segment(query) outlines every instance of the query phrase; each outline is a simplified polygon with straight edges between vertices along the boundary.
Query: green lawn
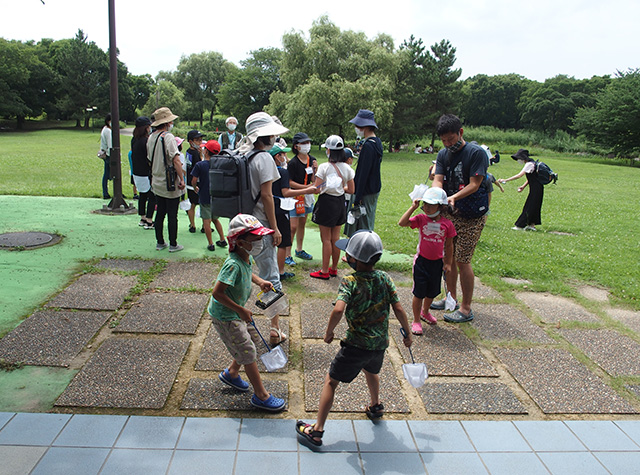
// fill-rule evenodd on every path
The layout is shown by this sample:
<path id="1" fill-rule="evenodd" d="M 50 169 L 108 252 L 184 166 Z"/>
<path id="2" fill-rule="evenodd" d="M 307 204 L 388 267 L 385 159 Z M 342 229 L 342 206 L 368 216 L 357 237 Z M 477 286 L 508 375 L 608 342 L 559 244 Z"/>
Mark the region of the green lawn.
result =
<path id="1" fill-rule="evenodd" d="M 531 289 L 556 293 L 580 299 L 575 289 L 578 284 L 587 283 L 609 289 L 617 303 L 640 310 L 640 254 L 639 237 L 640 169 L 604 163 L 601 159 L 592 159 L 571 155 L 538 151 L 538 156 L 560 174 L 559 184 L 546 186 L 541 227 L 537 233 L 519 232 L 510 229 L 522 208 L 527 192 L 517 193 L 516 188 L 522 181 L 505 184 L 505 194 L 495 189 L 489 218 L 474 258 L 474 268 L 481 279 L 499 290 L 509 289 L 500 277 L 509 277 L 531 280 Z M 101 197 L 102 161 L 95 156 L 99 146 L 99 131 L 57 129 L 15 133 L 0 133 L 0 194 L 93 197 Z M 417 242 L 417 231 L 397 226 L 398 219 L 410 204 L 409 194 L 415 184 L 423 182 L 433 155 L 385 154 L 382 167 L 383 185 L 376 218 L 376 229 L 388 250 L 414 254 Z M 519 166 L 508 157 L 515 150 L 502 152 L 503 160 L 489 170 L 498 178 L 511 176 L 519 171 Z M 129 170 L 127 158 L 130 136 L 121 138 L 123 152 L 123 176 L 125 195 L 131 193 L 127 177 Z"/>

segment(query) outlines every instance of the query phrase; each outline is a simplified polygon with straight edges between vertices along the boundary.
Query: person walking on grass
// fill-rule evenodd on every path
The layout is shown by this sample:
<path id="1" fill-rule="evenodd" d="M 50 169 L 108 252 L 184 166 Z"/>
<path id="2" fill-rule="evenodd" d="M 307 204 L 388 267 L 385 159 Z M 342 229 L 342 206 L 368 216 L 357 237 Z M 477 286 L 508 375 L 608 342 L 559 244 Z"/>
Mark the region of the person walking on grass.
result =
<path id="1" fill-rule="evenodd" d="M 284 409 L 285 401 L 270 394 L 264 386 L 258 369 L 256 345 L 260 340 L 256 330 L 252 325 L 252 312 L 245 307 L 251 293 L 251 282 L 255 283 L 264 292 L 274 289 L 271 283 L 251 273 L 251 256 L 255 257 L 261 250 L 263 237 L 274 234 L 274 230 L 266 228 L 253 215 L 239 214 L 229 222 L 229 255 L 223 264 L 213 288 L 212 297 L 207 308 L 213 325 L 233 359 L 229 367 L 221 372 L 218 377 L 221 382 L 241 392 L 249 392 L 249 384 L 240 377 L 239 372 L 242 365 L 254 391 L 249 403 L 256 408 L 274 412 Z"/>
<path id="2" fill-rule="evenodd" d="M 453 211 L 446 209 L 442 214 L 454 224 L 457 235 L 454 241 L 454 259 L 455 263 L 450 272 L 446 273 L 446 286 L 452 297 L 456 299 L 458 274 L 462 293 L 462 302 L 453 313 L 445 313 L 444 320 L 453 323 L 470 322 L 474 317 L 471 307 L 475 281 L 475 277 L 471 263 L 474 251 L 487 219 L 488 203 L 482 197 L 486 198 L 486 189 L 481 187 L 487 171 L 487 156 L 483 149 L 476 145 L 464 142 L 462 123 L 456 115 L 444 114 L 438 121 L 436 131 L 445 148 L 438 152 L 433 186 L 444 189 L 448 197 L 448 202 Z M 462 213 L 460 203 L 468 203 L 473 215 L 483 213 L 476 217 L 466 217 L 469 211 Z M 445 298 L 431 304 L 431 309 L 445 310 Z"/>
<path id="3" fill-rule="evenodd" d="M 210 251 L 215 251 L 216 246 L 223 247 L 227 246 L 222 226 L 218 216 L 213 216 L 211 212 L 211 201 L 209 183 L 209 170 L 211 157 L 218 154 L 221 149 L 220 144 L 214 140 L 208 140 L 204 146 L 203 151 L 203 160 L 196 163 L 191 172 L 191 183 L 199 198 L 200 212 L 203 223 L 203 227 L 208 243 L 207 249 Z M 214 245 L 212 235 L 211 225 L 212 221 L 220 239 Z"/>
<path id="4" fill-rule="evenodd" d="M 316 423 L 311 424 L 298 420 L 295 428 L 297 436 L 316 446 L 321 446 L 325 423 L 333 403 L 335 392 L 339 384 L 352 382 L 361 371 L 364 373 L 370 396 L 370 401 L 365 410 L 366 415 L 372 419 L 381 418 L 385 409 L 379 398 L 380 380 L 379 376 L 388 342 L 389 307 L 392 308 L 406 335 L 403 342 L 406 347 L 410 347 L 412 343 L 412 336 L 406 314 L 401 305 L 392 279 L 385 272 L 374 269 L 383 252 L 383 246 L 380 238 L 375 232 L 363 230 L 356 233 L 349 239 L 341 239 L 335 244 L 341 249 L 346 251 L 348 263 L 356 272 L 343 278 L 338 293 L 338 297 L 331 314 L 324 338 L 325 342 L 329 344 L 334 340 L 334 330 L 344 314 L 348 324 L 347 336 L 341 343 L 341 348 L 332 362 L 321 393 Z"/>
<path id="5" fill-rule="evenodd" d="M 529 192 L 522 211 L 515 224 L 511 229 L 518 230 L 537 231 L 535 226 L 541 224 L 541 210 L 544 193 L 544 185 L 536 178 L 535 165 L 535 160 L 529 157 L 529 151 L 524 149 L 520 149 L 511 157 L 524 167 L 518 174 L 506 179 L 500 179 L 499 182 L 503 184 L 520 178 L 526 175 L 526 181 L 516 190 L 520 193 L 529 185 Z"/>
<path id="6" fill-rule="evenodd" d="M 347 157 L 344 151 L 344 144 L 342 138 L 336 135 L 330 135 L 322 146 L 326 149 L 327 156 L 329 161 L 320 165 L 315 176 L 315 187 L 321 190 L 313 210 L 312 219 L 319 227 L 322 244 L 322 266 L 320 270 L 309 273 L 310 277 L 327 280 L 331 277 L 336 277 L 340 256 L 340 251 L 335 244 L 339 240 L 341 227 L 346 221 L 345 193 L 353 193 L 355 188 L 354 181 L 355 173 L 347 163 Z"/>
<path id="7" fill-rule="evenodd" d="M 398 222 L 399 226 L 419 229 L 419 239 L 418 250 L 414 258 L 413 269 L 412 309 L 413 313 L 412 333 L 416 335 L 423 335 L 421 319 L 431 326 L 437 324 L 437 319 L 430 313 L 429 309 L 433 300 L 441 291 L 441 282 L 443 270 L 445 274 L 451 271 L 453 260 L 453 239 L 456 235 L 455 227 L 450 220 L 441 216 L 442 209 L 448 204 L 446 193 L 440 188 L 430 187 L 424 194 L 421 201 L 416 199 Z M 417 210 L 422 200 L 422 212 L 412 217 L 413 212 Z"/>

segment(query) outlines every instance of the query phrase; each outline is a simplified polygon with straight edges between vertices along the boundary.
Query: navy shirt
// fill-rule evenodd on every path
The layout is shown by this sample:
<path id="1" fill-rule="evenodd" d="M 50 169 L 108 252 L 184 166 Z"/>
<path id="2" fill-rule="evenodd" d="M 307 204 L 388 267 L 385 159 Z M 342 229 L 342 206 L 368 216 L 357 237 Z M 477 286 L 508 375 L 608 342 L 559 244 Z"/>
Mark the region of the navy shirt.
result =
<path id="1" fill-rule="evenodd" d="M 209 180 L 209 167 L 210 163 L 209 160 L 201 160 L 194 165 L 191 172 L 191 176 L 197 178 L 199 187 L 198 194 L 200 204 L 209 205 L 210 203 Z"/>
<path id="2" fill-rule="evenodd" d="M 274 199 L 275 211 L 276 214 L 287 215 L 288 211 L 282 209 L 280 205 L 280 198 L 283 198 L 282 189 L 285 188 L 285 189 L 290 188 L 290 181 L 289 174 L 288 170 L 280 167 L 277 167 L 279 173 L 281 178 L 277 180 L 272 183 L 272 191 Z"/>
<path id="3" fill-rule="evenodd" d="M 487 172 L 487 156 L 483 149 L 479 146 L 467 142 L 464 147 L 454 154 L 450 153 L 446 148 L 439 151 L 437 156 L 435 174 L 445 176 L 443 187 L 449 197 L 454 194 L 470 183 L 470 177 L 479 176 L 485 177 Z M 455 166 L 454 170 L 449 171 L 449 164 L 457 161 L 460 160 Z M 451 175 L 451 183 L 448 182 L 448 175 Z"/>

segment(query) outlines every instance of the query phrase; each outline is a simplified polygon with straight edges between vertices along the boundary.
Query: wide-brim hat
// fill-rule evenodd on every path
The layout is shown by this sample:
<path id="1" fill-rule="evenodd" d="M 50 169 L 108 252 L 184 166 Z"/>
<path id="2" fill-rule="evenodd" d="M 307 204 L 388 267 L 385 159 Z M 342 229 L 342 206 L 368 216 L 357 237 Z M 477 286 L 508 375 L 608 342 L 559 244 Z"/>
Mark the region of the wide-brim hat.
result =
<path id="1" fill-rule="evenodd" d="M 352 123 L 358 127 L 372 127 L 377 128 L 377 124 L 375 122 L 374 118 L 374 114 L 372 111 L 364 109 L 360 109 L 355 117 L 348 122 Z"/>
<path id="2" fill-rule="evenodd" d="M 529 156 L 529 151 L 525 149 L 519 149 L 515 154 L 510 157 L 515 160 L 521 160 L 528 161 L 532 160 Z"/>
<path id="3" fill-rule="evenodd" d="M 330 150 L 340 150 L 344 149 L 344 141 L 340 136 L 336 135 L 330 135 L 320 147 L 326 148 Z"/>
<path id="4" fill-rule="evenodd" d="M 246 130 L 248 139 L 253 143 L 257 140 L 258 137 L 265 136 L 275 136 L 284 134 L 290 131 L 285 127 L 277 124 L 270 115 L 264 112 L 259 112 L 253 114 L 246 119 Z"/>
<path id="5" fill-rule="evenodd" d="M 381 255 L 383 252 L 383 247 L 381 239 L 379 235 L 373 231 L 369 230 L 358 230 L 350 239 L 341 239 L 335 242 L 336 247 L 344 251 L 355 259 L 366 264 L 370 262 L 374 258 Z"/>
<path id="6" fill-rule="evenodd" d="M 255 216 L 246 214 L 239 214 L 230 220 L 228 230 L 228 234 L 227 238 L 230 246 L 230 250 L 233 250 L 239 237 L 247 233 L 261 236 L 273 234 L 275 231 L 262 225 L 258 219 Z"/>
<path id="7" fill-rule="evenodd" d="M 430 204 L 434 204 L 447 205 L 448 203 L 446 192 L 442 188 L 434 187 L 429 187 L 425 192 L 421 200 L 426 203 Z"/>
<path id="8" fill-rule="evenodd" d="M 181 138 L 176 136 L 175 138 L 176 142 L 176 145 L 179 146 L 184 142 L 184 139 Z"/>
<path id="9" fill-rule="evenodd" d="M 156 127 L 166 123 L 172 122 L 179 117 L 171 112 L 171 110 L 167 107 L 163 107 L 156 110 L 153 115 L 154 121 L 150 126 Z"/>

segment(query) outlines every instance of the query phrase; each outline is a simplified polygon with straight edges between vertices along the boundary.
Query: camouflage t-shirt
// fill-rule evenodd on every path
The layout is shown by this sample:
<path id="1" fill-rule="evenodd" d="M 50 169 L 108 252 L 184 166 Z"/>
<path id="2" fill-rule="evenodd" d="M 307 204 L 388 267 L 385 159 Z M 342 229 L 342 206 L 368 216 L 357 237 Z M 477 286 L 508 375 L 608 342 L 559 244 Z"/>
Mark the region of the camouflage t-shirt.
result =
<path id="1" fill-rule="evenodd" d="M 355 347 L 368 350 L 385 350 L 388 346 L 388 321 L 390 306 L 399 301 L 395 286 L 389 275 L 382 271 L 376 270 L 372 272 L 356 272 L 343 278 L 339 288 L 338 298 L 346 303 L 345 315 L 348 325 L 346 337 L 342 342 Z"/>

